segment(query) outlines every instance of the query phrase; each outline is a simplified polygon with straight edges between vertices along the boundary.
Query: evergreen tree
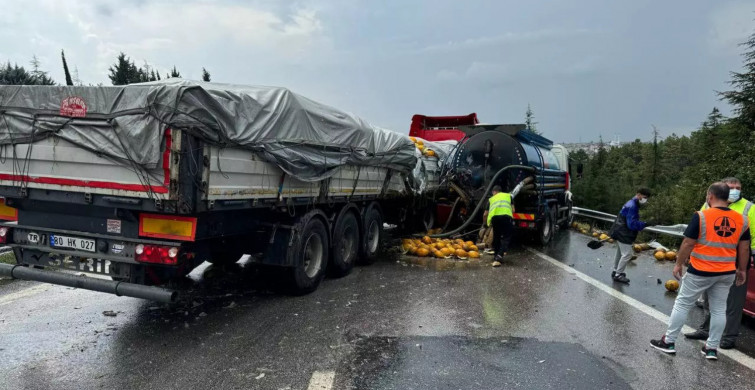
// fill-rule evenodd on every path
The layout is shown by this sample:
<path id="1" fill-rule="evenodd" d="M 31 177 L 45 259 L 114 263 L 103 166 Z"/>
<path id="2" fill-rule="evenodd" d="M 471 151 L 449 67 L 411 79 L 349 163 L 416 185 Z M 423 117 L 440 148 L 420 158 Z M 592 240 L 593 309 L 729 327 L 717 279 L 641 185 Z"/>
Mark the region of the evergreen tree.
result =
<path id="1" fill-rule="evenodd" d="M 18 66 L 17 64 L 12 66 L 10 62 L 0 68 L 0 85 L 35 85 L 35 80 L 32 75 L 23 68 Z"/>
<path id="2" fill-rule="evenodd" d="M 75 65 L 73 75 L 73 81 L 74 85 L 78 86 L 82 86 L 83 84 L 79 76 L 79 72 L 77 67 Z"/>
<path id="3" fill-rule="evenodd" d="M 32 68 L 31 75 L 34 80 L 33 84 L 40 85 L 55 85 L 55 82 L 49 77 L 47 72 L 40 70 L 40 63 L 35 54 L 31 61 Z"/>
<path id="4" fill-rule="evenodd" d="M 734 106 L 734 112 L 739 120 L 748 127 L 750 131 L 755 131 L 755 33 L 753 33 L 746 42 L 740 44 L 747 49 L 743 54 L 744 60 L 744 72 L 731 72 L 731 83 L 733 90 L 719 93 L 719 96 Z"/>
<path id="5" fill-rule="evenodd" d="M 659 153 L 658 148 L 658 144 L 659 132 L 656 126 L 652 125 L 653 131 L 653 137 L 652 170 L 652 174 L 650 182 L 651 188 L 655 188 L 657 182 L 658 166 Z"/>
<path id="6" fill-rule="evenodd" d="M 534 113 L 531 108 L 530 104 L 528 104 L 528 107 L 525 116 L 525 123 L 528 129 L 536 133 L 536 134 L 540 134 L 541 133 L 537 130 L 536 126 L 538 122 L 534 122 Z"/>
<path id="7" fill-rule="evenodd" d="M 209 72 L 203 67 L 202 70 L 202 80 L 206 82 L 210 82 L 211 80 L 211 76 Z"/>
<path id="8" fill-rule="evenodd" d="M 110 73 L 109 77 L 113 85 L 125 85 L 140 82 L 142 77 L 140 71 L 128 57 L 122 52 L 119 55 L 115 64 L 109 68 Z"/>
<path id="9" fill-rule="evenodd" d="M 175 66 L 174 65 L 173 69 L 172 69 L 169 77 L 173 77 L 180 78 L 181 76 L 179 72 L 177 70 Z"/>
<path id="10" fill-rule="evenodd" d="M 71 86 L 75 85 L 74 84 L 73 80 L 69 71 L 69 70 L 65 56 L 64 51 L 65 50 L 61 50 L 61 54 L 64 72 L 66 81 L 66 85 Z"/>

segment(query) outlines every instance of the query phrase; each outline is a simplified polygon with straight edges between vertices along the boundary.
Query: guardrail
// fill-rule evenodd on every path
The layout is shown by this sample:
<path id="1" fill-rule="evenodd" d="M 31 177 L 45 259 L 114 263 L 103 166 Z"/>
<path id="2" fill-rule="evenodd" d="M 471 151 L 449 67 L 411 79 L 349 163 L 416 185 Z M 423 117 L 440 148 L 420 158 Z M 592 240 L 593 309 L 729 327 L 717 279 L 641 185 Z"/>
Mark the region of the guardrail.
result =
<path id="1" fill-rule="evenodd" d="M 617 215 L 614 215 L 598 211 L 577 207 L 572 207 L 572 213 L 577 216 L 609 222 L 611 223 L 615 221 Z M 647 231 L 661 234 L 665 234 L 677 237 L 684 237 L 682 233 L 686 230 L 687 224 L 676 224 L 678 225 L 662 226 L 653 226 L 647 228 L 643 231 Z"/>

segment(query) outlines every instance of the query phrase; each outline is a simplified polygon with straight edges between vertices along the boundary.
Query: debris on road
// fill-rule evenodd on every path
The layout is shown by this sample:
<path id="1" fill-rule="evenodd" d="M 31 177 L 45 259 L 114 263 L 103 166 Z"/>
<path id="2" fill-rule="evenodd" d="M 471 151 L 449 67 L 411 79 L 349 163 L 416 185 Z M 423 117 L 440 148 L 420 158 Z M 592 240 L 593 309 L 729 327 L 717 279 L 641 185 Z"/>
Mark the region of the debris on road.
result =
<path id="1" fill-rule="evenodd" d="M 104 310 L 102 314 L 105 316 L 114 317 L 118 316 L 117 315 L 117 313 L 113 311 L 109 310 L 105 311 Z"/>

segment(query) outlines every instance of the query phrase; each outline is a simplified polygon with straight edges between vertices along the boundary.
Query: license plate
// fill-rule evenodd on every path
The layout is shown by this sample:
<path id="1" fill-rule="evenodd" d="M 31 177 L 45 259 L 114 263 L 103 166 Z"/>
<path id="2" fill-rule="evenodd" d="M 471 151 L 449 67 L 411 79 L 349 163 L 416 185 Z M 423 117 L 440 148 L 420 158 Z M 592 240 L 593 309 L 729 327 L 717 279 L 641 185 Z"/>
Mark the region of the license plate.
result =
<path id="1" fill-rule="evenodd" d="M 95 252 L 95 240 L 86 239 L 59 235 L 50 235 L 50 246 L 57 248 L 63 248 L 89 252 Z"/>

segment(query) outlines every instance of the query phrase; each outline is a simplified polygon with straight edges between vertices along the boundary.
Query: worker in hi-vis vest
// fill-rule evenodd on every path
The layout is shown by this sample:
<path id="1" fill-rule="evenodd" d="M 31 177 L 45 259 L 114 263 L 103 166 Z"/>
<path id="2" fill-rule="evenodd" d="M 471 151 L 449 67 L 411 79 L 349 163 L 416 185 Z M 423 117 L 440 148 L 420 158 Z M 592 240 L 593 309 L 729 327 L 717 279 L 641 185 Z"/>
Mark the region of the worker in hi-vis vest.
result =
<path id="1" fill-rule="evenodd" d="M 707 292 L 710 315 L 710 331 L 701 351 L 707 360 L 717 360 L 717 351 L 726 323 L 727 300 L 732 283 L 741 286 L 745 284 L 747 264 L 750 259 L 750 234 L 748 218 L 728 207 L 729 189 L 727 183 L 717 182 L 709 186 L 706 200 L 709 208 L 694 214 L 684 233 L 685 238 L 681 245 L 673 272 L 674 277 L 682 280 L 681 287 L 674 304 L 666 333 L 659 339 L 651 340 L 651 346 L 668 354 L 676 354 L 675 341 L 685 323 L 688 312 L 702 293 Z M 682 277 L 683 268 L 689 259 L 687 271 Z"/>
<path id="2" fill-rule="evenodd" d="M 493 230 L 493 247 L 492 252 L 488 249 L 486 253 L 495 255 L 493 265 L 494 267 L 498 267 L 506 254 L 513 232 L 513 213 L 514 211 L 512 194 L 503 192 L 501 186 L 495 185 L 492 190 L 492 196 L 489 200 L 489 208 L 484 214 L 484 218 L 488 226 L 492 226 Z"/>
<path id="3" fill-rule="evenodd" d="M 734 348 L 739 332 L 743 310 L 746 299 L 748 282 L 746 277 L 745 283 L 740 286 L 733 284 L 730 288 L 727 301 L 726 318 L 726 324 L 719 347 L 722 349 L 729 349 Z M 755 226 L 755 208 L 751 202 L 741 196 L 741 183 L 739 179 L 734 177 L 730 177 L 720 180 L 729 186 L 728 208 L 744 216 L 749 220 L 749 228 L 752 233 Z M 705 319 L 695 332 L 685 334 L 685 338 L 703 340 L 708 338 L 709 334 L 710 312 L 708 307 L 707 296 L 703 294 L 702 304 L 705 312 Z M 748 261 L 748 271 L 751 266 L 752 262 L 753 245 L 755 245 L 755 241 L 751 240 L 750 262 Z M 709 208 L 707 203 L 702 206 L 701 211 Z"/>

